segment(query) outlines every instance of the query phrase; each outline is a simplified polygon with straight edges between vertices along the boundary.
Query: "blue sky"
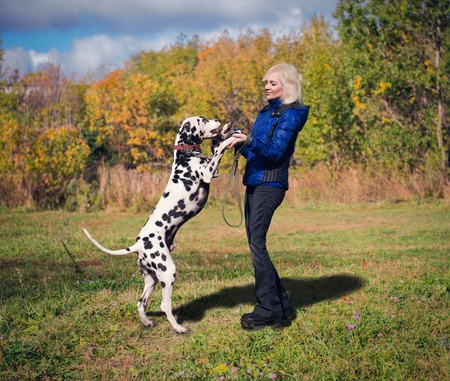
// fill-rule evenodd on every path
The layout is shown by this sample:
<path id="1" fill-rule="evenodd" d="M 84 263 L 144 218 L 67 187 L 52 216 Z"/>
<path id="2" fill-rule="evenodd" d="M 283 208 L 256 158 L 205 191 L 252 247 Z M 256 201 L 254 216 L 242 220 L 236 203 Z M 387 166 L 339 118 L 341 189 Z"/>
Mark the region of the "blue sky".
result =
<path id="1" fill-rule="evenodd" d="M 267 28 L 275 34 L 283 34 L 299 28 L 310 21 L 314 14 L 322 14 L 330 24 L 336 24 L 332 16 L 338 0 L 0 0 L 0 34 L 3 42 L 4 56 L 3 69 L 13 69 L 18 68 L 21 74 L 40 70 L 47 63 L 58 64 L 67 75 L 81 76 L 87 74 L 100 75 L 121 67 L 133 55 L 145 50 L 158 50 L 175 41 L 181 33 L 190 38 L 196 34 L 202 39 L 209 40 L 222 34 L 225 29 L 233 36 L 250 28 L 256 30 Z"/>

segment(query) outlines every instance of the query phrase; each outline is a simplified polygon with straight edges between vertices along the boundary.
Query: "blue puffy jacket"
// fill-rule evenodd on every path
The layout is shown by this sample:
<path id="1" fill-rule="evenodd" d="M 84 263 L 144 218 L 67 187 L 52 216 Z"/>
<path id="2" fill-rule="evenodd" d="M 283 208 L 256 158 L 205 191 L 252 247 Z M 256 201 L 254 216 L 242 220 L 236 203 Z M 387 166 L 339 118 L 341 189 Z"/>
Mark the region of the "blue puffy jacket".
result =
<path id="1" fill-rule="evenodd" d="M 247 159 L 243 182 L 247 186 L 254 186 L 266 183 L 271 185 L 282 186 L 288 190 L 288 170 L 291 158 L 295 148 L 295 143 L 299 132 L 301 131 L 307 120 L 309 110 L 309 106 L 301 106 L 296 103 L 283 106 L 281 100 L 270 100 L 268 105 L 259 112 L 252 129 L 250 142 L 242 150 L 242 155 Z"/>

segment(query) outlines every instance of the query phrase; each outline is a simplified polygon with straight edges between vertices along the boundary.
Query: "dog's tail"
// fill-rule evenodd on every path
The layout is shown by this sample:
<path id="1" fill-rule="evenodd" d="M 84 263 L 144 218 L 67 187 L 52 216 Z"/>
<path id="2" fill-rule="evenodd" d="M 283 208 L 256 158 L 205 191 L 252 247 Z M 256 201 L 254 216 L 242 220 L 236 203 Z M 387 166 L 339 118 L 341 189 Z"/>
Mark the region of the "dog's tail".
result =
<path id="1" fill-rule="evenodd" d="M 125 249 L 117 250 L 110 250 L 104 247 L 93 238 L 87 230 L 83 228 L 84 232 L 87 236 L 93 243 L 96 246 L 101 250 L 106 253 L 113 255 L 126 255 L 131 253 L 138 252 L 136 244 L 132 246 Z"/>

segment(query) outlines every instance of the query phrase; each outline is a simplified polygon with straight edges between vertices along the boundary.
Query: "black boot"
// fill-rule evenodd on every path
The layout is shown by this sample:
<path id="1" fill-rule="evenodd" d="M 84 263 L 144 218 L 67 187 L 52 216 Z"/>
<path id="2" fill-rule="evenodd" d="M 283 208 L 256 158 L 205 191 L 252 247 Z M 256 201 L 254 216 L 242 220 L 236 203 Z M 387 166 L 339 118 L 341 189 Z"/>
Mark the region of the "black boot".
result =
<path id="1" fill-rule="evenodd" d="M 254 329 L 263 328 L 268 325 L 271 325 L 276 328 L 281 328 L 283 324 L 283 315 L 275 317 L 267 317 L 254 312 L 245 314 L 241 318 L 241 326 L 248 329 Z"/>

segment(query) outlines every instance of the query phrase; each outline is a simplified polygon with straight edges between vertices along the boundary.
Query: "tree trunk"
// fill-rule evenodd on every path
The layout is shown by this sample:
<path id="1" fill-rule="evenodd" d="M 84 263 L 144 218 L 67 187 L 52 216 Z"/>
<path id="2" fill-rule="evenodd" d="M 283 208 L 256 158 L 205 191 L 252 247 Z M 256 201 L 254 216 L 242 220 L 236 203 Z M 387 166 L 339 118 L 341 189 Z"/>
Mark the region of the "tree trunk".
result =
<path id="1" fill-rule="evenodd" d="M 437 103 L 437 137 L 438 147 L 440 154 L 441 169 L 444 170 L 449 165 L 447 158 L 446 151 L 444 143 L 443 134 L 443 127 L 444 109 L 442 97 L 442 92 L 440 80 L 440 57 L 441 41 L 439 19 L 437 28 L 435 49 L 436 53 L 436 81 Z"/>

